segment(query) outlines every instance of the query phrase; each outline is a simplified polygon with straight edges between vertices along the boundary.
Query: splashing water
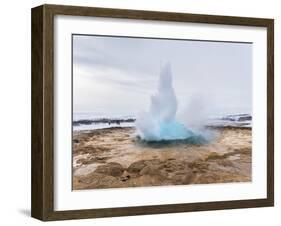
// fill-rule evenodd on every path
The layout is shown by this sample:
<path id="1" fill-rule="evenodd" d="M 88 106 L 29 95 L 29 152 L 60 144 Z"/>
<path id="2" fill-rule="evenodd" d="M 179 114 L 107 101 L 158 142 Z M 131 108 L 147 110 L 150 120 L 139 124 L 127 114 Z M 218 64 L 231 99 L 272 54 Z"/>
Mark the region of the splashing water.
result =
<path id="1" fill-rule="evenodd" d="M 148 112 L 144 112 L 140 113 L 138 117 L 136 122 L 137 132 L 140 138 L 145 141 L 157 141 L 180 140 L 185 140 L 187 139 L 192 140 L 192 143 L 202 143 L 204 138 L 200 135 L 197 135 L 184 125 L 176 120 L 175 117 L 177 110 L 177 99 L 173 88 L 172 81 L 172 76 L 171 67 L 170 63 L 166 63 L 162 68 L 160 74 L 157 93 L 151 96 L 150 103 L 150 107 Z"/>

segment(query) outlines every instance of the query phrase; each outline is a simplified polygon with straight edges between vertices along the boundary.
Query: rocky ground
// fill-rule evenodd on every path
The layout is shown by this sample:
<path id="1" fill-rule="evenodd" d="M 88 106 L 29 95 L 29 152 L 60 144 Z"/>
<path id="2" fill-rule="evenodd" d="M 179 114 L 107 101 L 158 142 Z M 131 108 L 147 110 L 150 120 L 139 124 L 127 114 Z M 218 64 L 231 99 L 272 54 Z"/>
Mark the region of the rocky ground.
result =
<path id="1" fill-rule="evenodd" d="M 251 128 L 230 128 L 219 128 L 213 129 L 216 138 L 210 143 L 203 145 L 193 145 L 182 143 L 160 144 L 149 144 L 141 142 L 135 137 L 135 128 L 115 128 L 101 129 L 83 132 L 75 132 L 73 139 L 73 189 L 115 188 L 126 187 L 197 184 L 239 182 L 244 182 L 251 181 Z"/>

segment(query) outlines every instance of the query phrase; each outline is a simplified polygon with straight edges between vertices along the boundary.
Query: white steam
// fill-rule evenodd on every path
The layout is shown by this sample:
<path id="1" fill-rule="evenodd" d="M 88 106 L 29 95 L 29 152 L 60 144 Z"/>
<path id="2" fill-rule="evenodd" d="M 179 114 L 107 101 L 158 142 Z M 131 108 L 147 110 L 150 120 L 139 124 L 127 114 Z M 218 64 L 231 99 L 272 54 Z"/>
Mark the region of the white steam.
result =
<path id="1" fill-rule="evenodd" d="M 172 74 L 171 67 L 170 63 L 165 64 L 161 70 L 159 79 L 158 88 L 156 94 L 151 96 L 151 101 L 149 111 L 140 113 L 136 121 L 137 131 L 138 134 L 142 140 L 152 141 L 171 140 L 179 140 L 191 138 L 196 135 L 186 126 L 182 123 L 178 122 L 175 118 L 177 111 L 177 99 L 173 88 L 172 79 Z"/>

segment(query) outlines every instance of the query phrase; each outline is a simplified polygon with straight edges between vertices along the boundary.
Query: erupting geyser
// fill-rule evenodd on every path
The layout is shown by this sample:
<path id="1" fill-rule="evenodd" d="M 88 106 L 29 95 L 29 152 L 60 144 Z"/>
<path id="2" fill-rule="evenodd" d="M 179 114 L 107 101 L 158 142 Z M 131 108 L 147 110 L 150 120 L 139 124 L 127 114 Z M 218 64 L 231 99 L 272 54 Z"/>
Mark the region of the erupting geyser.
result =
<path id="1" fill-rule="evenodd" d="M 180 140 L 186 140 L 190 139 L 194 142 L 196 140 L 202 142 L 202 136 L 197 136 L 189 129 L 180 122 L 176 121 L 175 117 L 177 110 L 177 99 L 173 88 L 171 67 L 170 63 L 166 63 L 162 68 L 160 74 L 159 80 L 158 87 L 156 94 L 151 96 L 150 105 L 149 111 L 140 113 L 138 117 L 136 122 L 137 132 L 140 138 L 145 141 L 157 141 Z"/>

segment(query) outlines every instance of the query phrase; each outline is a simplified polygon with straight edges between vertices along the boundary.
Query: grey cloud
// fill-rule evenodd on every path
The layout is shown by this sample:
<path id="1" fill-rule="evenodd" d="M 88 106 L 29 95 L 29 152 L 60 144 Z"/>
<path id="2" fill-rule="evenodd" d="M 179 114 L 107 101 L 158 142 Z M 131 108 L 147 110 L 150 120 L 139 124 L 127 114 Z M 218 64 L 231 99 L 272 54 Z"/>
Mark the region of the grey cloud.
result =
<path id="1" fill-rule="evenodd" d="M 73 37 L 73 60 L 75 69 L 82 69 L 86 70 L 90 80 L 97 83 L 107 84 L 118 88 L 123 91 L 124 95 L 123 101 L 133 102 L 132 107 L 137 108 L 143 107 L 144 103 L 134 104 L 134 100 L 130 99 L 130 93 L 138 93 L 140 100 L 149 98 L 149 93 L 153 93 L 158 77 L 161 63 L 168 61 L 172 63 L 173 78 L 173 82 L 178 98 L 183 101 L 193 95 L 206 95 L 218 102 L 214 103 L 220 107 L 226 106 L 231 107 L 246 107 L 251 108 L 252 80 L 252 44 L 212 42 L 164 40 L 154 39 L 123 38 L 96 36 L 76 36 Z M 74 73 L 74 77 L 82 75 Z M 83 110 L 87 109 L 86 103 L 85 105 Z M 101 99 L 108 98 L 100 96 Z M 114 95 L 111 97 L 114 102 Z"/>

